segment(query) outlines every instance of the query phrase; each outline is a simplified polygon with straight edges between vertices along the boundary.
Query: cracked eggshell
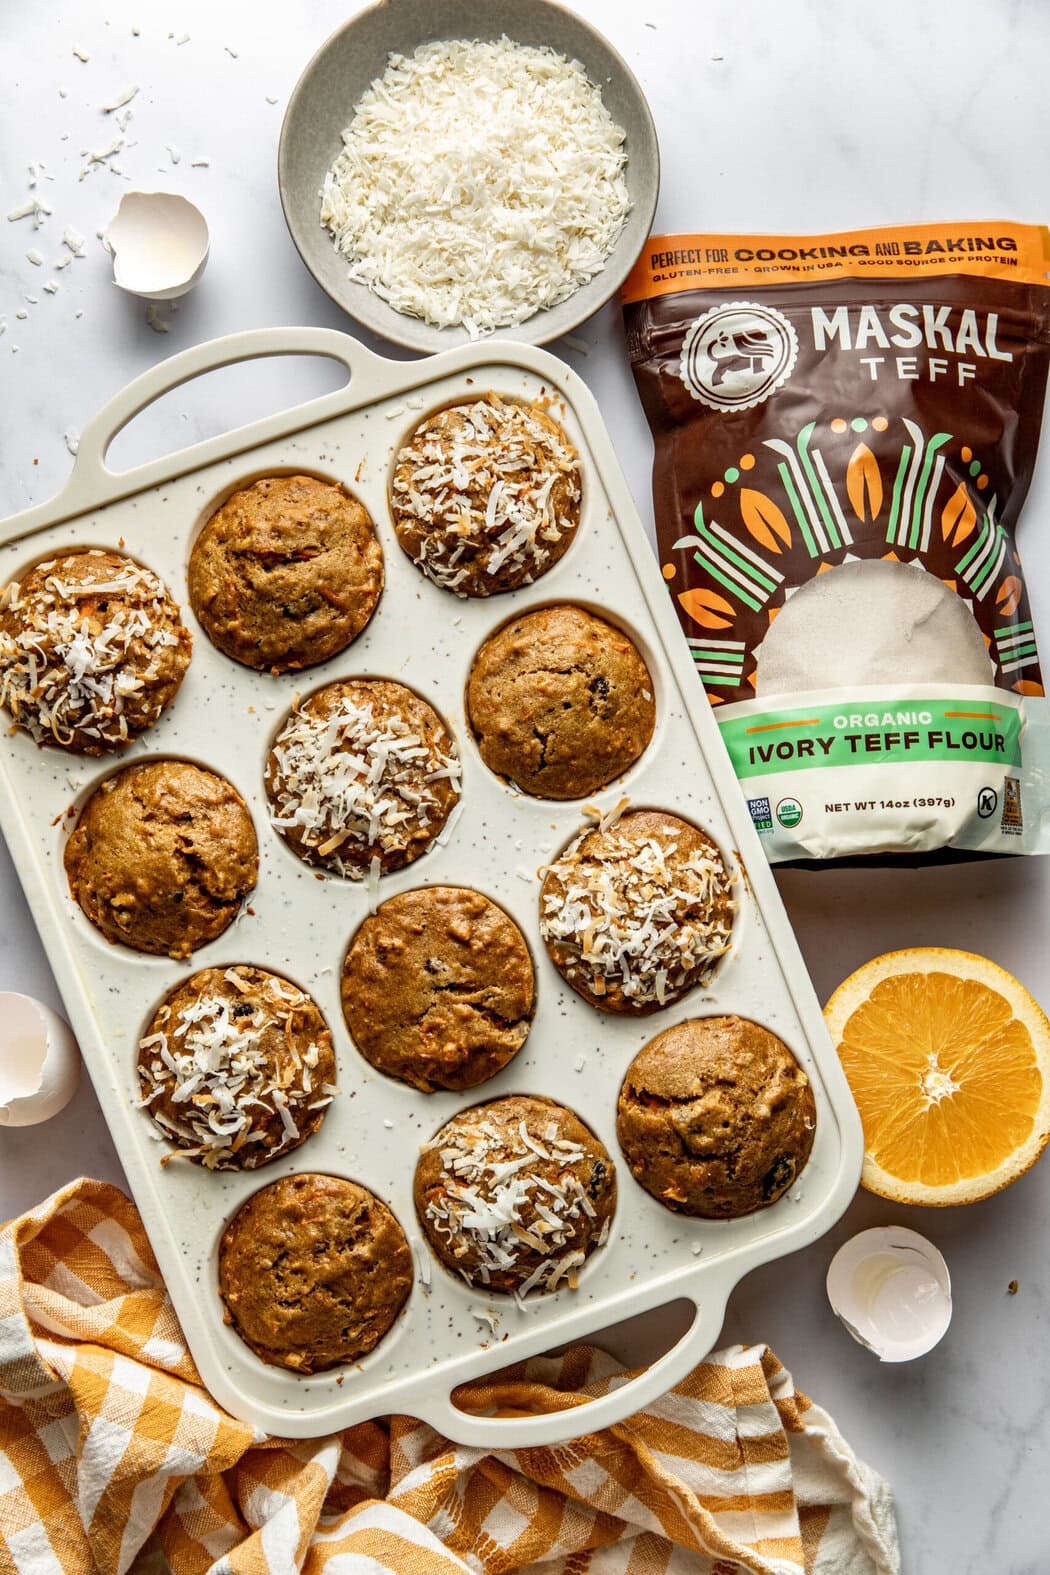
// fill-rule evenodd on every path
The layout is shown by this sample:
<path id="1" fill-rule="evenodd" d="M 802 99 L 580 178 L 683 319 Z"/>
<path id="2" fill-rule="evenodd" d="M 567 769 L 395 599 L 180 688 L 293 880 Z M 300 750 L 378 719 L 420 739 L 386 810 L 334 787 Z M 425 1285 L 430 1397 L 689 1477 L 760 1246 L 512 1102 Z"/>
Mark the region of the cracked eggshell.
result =
<path id="1" fill-rule="evenodd" d="M 939 1250 L 916 1231 L 893 1226 L 868 1229 L 847 1241 L 835 1255 L 829 1267 L 826 1283 L 830 1306 L 855 1340 L 874 1352 L 883 1362 L 904 1362 L 925 1354 L 937 1344 L 949 1327 L 952 1311 L 951 1283 L 947 1265 Z"/>
<path id="2" fill-rule="evenodd" d="M 79 1050 L 69 1025 L 52 1009 L 27 995 L 0 992 L 0 1126 L 23 1127 L 46 1121 L 66 1106 L 77 1088 L 80 1071 Z"/>
<path id="3" fill-rule="evenodd" d="M 171 193 L 130 191 L 123 196 L 117 212 L 105 235 L 114 255 L 114 281 L 124 291 L 149 300 L 173 300 L 187 293 L 201 277 L 209 256 L 209 230 L 201 211 L 184 197 Z"/>

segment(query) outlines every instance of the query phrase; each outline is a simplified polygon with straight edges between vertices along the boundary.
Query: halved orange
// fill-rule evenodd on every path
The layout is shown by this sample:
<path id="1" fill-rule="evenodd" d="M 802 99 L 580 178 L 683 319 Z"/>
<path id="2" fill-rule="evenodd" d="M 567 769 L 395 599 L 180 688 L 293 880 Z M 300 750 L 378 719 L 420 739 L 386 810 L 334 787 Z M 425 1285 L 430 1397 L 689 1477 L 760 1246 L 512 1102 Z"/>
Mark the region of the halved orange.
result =
<path id="1" fill-rule="evenodd" d="M 1017 1179 L 1039 1158 L 1050 1136 L 1050 1022 L 1035 1000 L 1013 976 L 984 957 L 957 950 L 925 948 L 899 951 L 876 958 L 848 977 L 827 1002 L 824 1015 L 860 1113 L 866 1144 L 861 1186 L 892 1201 L 930 1205 L 960 1204 L 986 1197 Z"/>

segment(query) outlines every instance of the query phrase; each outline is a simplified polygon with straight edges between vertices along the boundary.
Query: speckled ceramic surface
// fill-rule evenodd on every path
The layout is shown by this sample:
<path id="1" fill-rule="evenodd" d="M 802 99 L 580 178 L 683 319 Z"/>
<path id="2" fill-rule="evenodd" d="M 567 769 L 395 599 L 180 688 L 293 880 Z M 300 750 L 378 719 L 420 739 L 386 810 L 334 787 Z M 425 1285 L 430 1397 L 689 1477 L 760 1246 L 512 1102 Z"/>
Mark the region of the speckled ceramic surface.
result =
<path id="1" fill-rule="evenodd" d="M 498 38 L 503 34 L 522 44 L 549 45 L 567 57 L 579 59 L 600 89 L 609 112 L 626 133 L 626 179 L 632 206 L 626 225 L 603 270 L 558 306 L 536 314 L 517 328 L 499 329 L 499 337 L 541 345 L 577 327 L 611 298 L 626 278 L 650 231 L 659 189 L 659 153 L 654 124 L 642 90 L 626 63 L 601 34 L 578 16 L 547 0 L 384 0 L 358 15 L 328 39 L 305 68 L 286 108 L 279 149 L 278 180 L 286 221 L 302 260 L 328 295 L 353 318 L 389 340 L 420 351 L 436 352 L 469 340 L 464 328 L 438 328 L 396 311 L 366 287 L 348 280 L 347 265 L 320 224 L 320 193 L 325 174 L 342 147 L 341 132 L 350 122 L 357 99 L 385 68 L 390 52 L 410 53 L 422 43 L 441 38 Z"/>
<path id="2" fill-rule="evenodd" d="M 249 803 L 261 841 L 260 879 L 248 913 L 186 965 L 107 945 L 70 899 L 61 864 L 70 810 L 119 764 L 38 749 L 24 732 L 3 737 L 0 753 L 0 820 L 132 1188 L 204 1382 L 229 1411 L 276 1434 L 311 1437 L 387 1411 L 409 1411 L 463 1442 L 505 1446 L 556 1441 L 580 1432 L 579 1412 L 509 1421 L 464 1415 L 447 1398 L 455 1384 L 682 1296 L 697 1306 L 687 1336 L 639 1378 L 588 1407 L 588 1428 L 618 1421 L 678 1380 L 717 1340 L 728 1290 L 752 1267 L 805 1245 L 832 1225 L 854 1194 L 863 1155 L 858 1120 L 782 906 L 592 396 L 569 369 L 543 351 L 508 345 L 467 348 L 407 366 L 377 358 L 345 336 L 313 328 L 242 334 L 188 351 L 139 378 L 85 430 L 70 485 L 51 503 L 0 524 L 0 581 L 69 546 L 120 544 L 164 576 L 194 633 L 194 658 L 176 703 L 119 762 L 169 755 L 191 758 L 229 777 Z M 339 979 L 344 952 L 371 901 L 366 887 L 319 875 L 298 860 L 268 823 L 262 770 L 269 743 L 297 694 L 354 673 L 402 679 L 435 704 L 452 728 L 463 759 L 462 809 L 435 850 L 380 883 L 379 900 L 423 883 L 472 885 L 503 905 L 525 933 L 537 968 L 537 1015 L 524 1049 L 494 1080 L 466 1094 L 423 1095 L 376 1072 L 353 1047 L 340 1012 Z M 643 652 L 655 682 L 657 731 L 641 761 L 593 800 L 605 812 L 621 800 L 677 812 L 706 827 L 741 878 L 733 947 L 710 986 L 641 1021 L 599 1014 L 572 992 L 551 965 L 538 934 L 538 870 L 583 824 L 583 805 L 523 798 L 484 768 L 463 715 L 465 678 L 480 642 L 512 614 L 558 600 L 577 601 L 624 625 Z M 160 1166 L 167 1148 L 136 1101 L 135 1046 L 158 1001 L 191 969 L 239 961 L 284 972 L 317 999 L 335 1036 L 340 1090 L 320 1131 L 295 1152 L 254 1173 L 210 1173 L 186 1161 Z M 730 1223 L 690 1220 L 668 1213 L 633 1182 L 616 1146 L 616 1095 L 630 1059 L 656 1032 L 690 1015 L 730 1012 L 752 1017 L 783 1036 L 811 1075 L 819 1113 L 814 1151 L 800 1181 L 772 1209 Z M 432 1261 L 413 1212 L 412 1183 L 417 1146 L 463 1106 L 511 1092 L 549 1095 L 578 1111 L 618 1161 L 619 1201 L 609 1242 L 584 1267 L 578 1289 L 516 1302 L 469 1288 Z M 534 586 L 485 601 L 460 601 L 426 581 L 396 545 L 386 487 L 396 451 L 416 422 L 437 406 L 489 390 L 529 398 L 546 389 L 580 453 L 585 498 L 579 535 L 562 560 Z M 373 621 L 350 649 L 310 672 L 276 678 L 234 665 L 212 646 L 186 607 L 186 563 L 196 529 L 230 491 L 266 473 L 304 470 L 348 485 L 372 511 L 386 558 L 386 587 Z M 413 1243 L 418 1278 L 395 1328 L 362 1363 L 303 1379 L 261 1363 L 222 1321 L 214 1257 L 225 1222 L 257 1187 L 301 1169 L 341 1174 L 372 1188 L 395 1212 Z M 350 368 L 349 386 L 312 403 L 118 476 L 102 463 L 110 437 L 153 397 L 214 366 L 276 353 L 327 354 Z"/>

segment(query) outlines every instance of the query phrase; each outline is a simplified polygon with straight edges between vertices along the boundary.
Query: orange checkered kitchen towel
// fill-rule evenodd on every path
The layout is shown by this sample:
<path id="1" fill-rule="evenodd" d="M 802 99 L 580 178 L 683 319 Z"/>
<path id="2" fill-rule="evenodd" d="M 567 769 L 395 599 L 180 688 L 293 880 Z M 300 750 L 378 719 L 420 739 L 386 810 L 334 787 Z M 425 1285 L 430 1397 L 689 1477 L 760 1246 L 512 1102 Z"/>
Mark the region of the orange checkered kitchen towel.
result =
<path id="1" fill-rule="evenodd" d="M 619 1426 L 560 1447 L 492 1452 L 458 1447 L 408 1416 L 355 1426 L 336 1436 L 303 1442 L 265 1438 L 226 1414 L 202 1389 L 134 1205 L 111 1185 L 83 1180 L 66 1187 L 0 1232 L 0 1571 L 27 1575 L 226 1575 L 497 1575 L 516 1570 L 538 1575 L 893 1575 L 899 1568 L 892 1502 L 887 1486 L 856 1459 L 829 1417 L 794 1389 L 790 1376 L 766 1347 L 737 1347 L 713 1355 L 663 1400 Z M 619 1365 L 597 1350 L 579 1349 L 557 1359 L 534 1360 L 496 1380 L 471 1385 L 471 1406 L 551 1410 L 569 1393 L 598 1395 L 621 1378 Z"/>

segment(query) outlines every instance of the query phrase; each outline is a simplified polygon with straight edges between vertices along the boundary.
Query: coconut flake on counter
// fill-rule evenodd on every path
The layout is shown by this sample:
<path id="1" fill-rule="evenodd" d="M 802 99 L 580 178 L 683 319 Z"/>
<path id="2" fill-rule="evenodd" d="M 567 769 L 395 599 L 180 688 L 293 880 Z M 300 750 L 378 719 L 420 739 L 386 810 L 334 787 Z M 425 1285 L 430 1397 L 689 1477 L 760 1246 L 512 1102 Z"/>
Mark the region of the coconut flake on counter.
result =
<path id="1" fill-rule="evenodd" d="M 536 312 L 554 306 L 600 271 L 619 237 L 630 207 L 625 178 L 625 133 L 614 123 L 582 65 L 548 48 L 517 44 L 505 36 L 497 40 L 446 40 L 422 45 L 409 57 L 391 54 L 385 71 L 362 95 L 322 189 L 321 222 L 348 263 L 350 279 L 364 284 L 396 310 L 441 327 L 463 324 L 472 338 L 524 322 Z"/>
<path id="2" fill-rule="evenodd" d="M 116 97 L 112 103 L 104 104 L 101 109 L 104 114 L 110 114 L 123 108 L 131 102 L 141 89 L 135 85 L 123 89 Z"/>
<path id="3" fill-rule="evenodd" d="M 45 218 L 53 214 L 53 208 L 41 199 L 37 197 L 32 197 L 24 203 L 7 213 L 6 217 L 8 222 L 16 222 L 31 216 L 34 220 L 33 229 L 39 229 Z"/>

